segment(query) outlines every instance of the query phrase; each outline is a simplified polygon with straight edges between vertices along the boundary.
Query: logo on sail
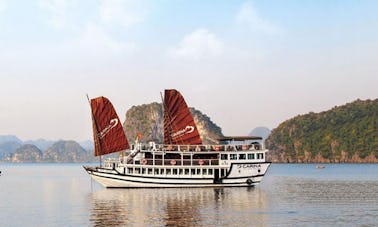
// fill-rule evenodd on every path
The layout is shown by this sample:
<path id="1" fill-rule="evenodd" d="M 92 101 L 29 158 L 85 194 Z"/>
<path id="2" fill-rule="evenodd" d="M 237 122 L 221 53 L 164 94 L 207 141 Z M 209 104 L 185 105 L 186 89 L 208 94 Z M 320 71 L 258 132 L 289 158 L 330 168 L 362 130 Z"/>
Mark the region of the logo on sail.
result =
<path id="1" fill-rule="evenodd" d="M 113 128 L 118 124 L 118 119 L 116 118 L 112 119 L 111 119 L 108 126 L 106 126 L 99 134 L 98 132 L 98 137 L 101 138 L 102 138 Z"/>
<path id="2" fill-rule="evenodd" d="M 195 128 L 193 126 L 189 126 L 189 125 L 187 126 L 183 129 L 180 130 L 176 132 L 171 134 L 172 138 L 177 138 L 187 134 L 189 134 L 193 132 Z"/>

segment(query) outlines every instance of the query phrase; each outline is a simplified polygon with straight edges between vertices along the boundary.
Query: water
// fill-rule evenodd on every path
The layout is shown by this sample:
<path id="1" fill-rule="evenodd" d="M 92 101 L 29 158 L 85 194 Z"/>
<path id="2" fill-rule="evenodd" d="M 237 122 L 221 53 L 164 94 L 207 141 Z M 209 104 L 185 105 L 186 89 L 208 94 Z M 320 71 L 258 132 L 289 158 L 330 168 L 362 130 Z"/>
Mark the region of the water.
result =
<path id="1" fill-rule="evenodd" d="M 212 188 L 194 189 L 106 189 L 91 180 L 79 164 L 1 164 L 0 169 L 3 173 L 0 177 L 0 226 L 378 226 L 378 164 L 355 164 L 325 165 L 325 169 L 315 169 L 316 165 L 288 164 L 273 164 L 260 185 L 255 188 L 230 188 L 216 189 Z"/>

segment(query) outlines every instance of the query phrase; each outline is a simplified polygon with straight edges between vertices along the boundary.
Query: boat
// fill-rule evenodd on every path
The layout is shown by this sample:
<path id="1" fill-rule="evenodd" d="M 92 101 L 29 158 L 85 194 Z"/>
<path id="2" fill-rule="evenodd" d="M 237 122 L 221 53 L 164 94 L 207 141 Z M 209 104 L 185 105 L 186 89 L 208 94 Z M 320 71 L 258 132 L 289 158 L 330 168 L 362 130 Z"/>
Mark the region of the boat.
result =
<path id="1" fill-rule="evenodd" d="M 316 168 L 319 169 L 324 169 L 326 167 L 322 165 L 317 165 Z"/>
<path id="2" fill-rule="evenodd" d="M 265 160 L 266 150 L 261 137 L 251 136 L 229 136 L 220 138 L 213 144 L 203 144 L 196 125 L 188 107 L 182 95 L 177 90 L 167 89 L 164 93 L 163 104 L 164 144 L 158 144 L 152 141 L 147 143 L 140 142 L 141 136 L 139 132 L 134 144 L 129 143 L 114 107 L 108 99 L 102 96 L 89 100 L 91 105 L 94 141 L 95 146 L 94 151 L 94 156 L 100 156 L 100 166 L 83 166 L 90 176 L 106 188 L 156 188 L 179 187 L 239 187 L 243 186 L 252 187 L 260 183 L 267 171 L 271 163 Z M 107 158 L 103 162 L 101 156 L 119 152 L 119 158 Z"/>

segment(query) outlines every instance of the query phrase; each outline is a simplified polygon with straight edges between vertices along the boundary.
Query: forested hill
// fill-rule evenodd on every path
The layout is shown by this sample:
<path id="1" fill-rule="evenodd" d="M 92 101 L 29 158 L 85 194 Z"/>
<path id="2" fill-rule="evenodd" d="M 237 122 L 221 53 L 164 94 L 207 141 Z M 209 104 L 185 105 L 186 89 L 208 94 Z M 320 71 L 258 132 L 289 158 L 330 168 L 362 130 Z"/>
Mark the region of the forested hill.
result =
<path id="1" fill-rule="evenodd" d="M 373 162 L 378 162 L 378 99 L 362 101 L 358 100 L 342 106 L 332 108 L 331 110 L 318 113 L 311 113 L 297 116 L 282 123 L 276 128 L 272 132 L 266 142 L 267 147 L 270 151 L 269 158 L 274 162 Z"/>

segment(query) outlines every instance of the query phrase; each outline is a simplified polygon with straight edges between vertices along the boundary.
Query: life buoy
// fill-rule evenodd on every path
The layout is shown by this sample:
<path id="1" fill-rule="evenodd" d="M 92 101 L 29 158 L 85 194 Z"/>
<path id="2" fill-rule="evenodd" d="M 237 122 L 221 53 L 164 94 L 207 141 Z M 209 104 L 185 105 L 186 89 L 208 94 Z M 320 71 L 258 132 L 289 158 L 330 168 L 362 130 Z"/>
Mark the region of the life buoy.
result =
<path id="1" fill-rule="evenodd" d="M 242 150 L 245 151 L 247 150 L 247 145 L 242 145 Z"/>
<path id="2" fill-rule="evenodd" d="M 246 182 L 248 185 L 252 185 L 254 182 L 253 183 L 252 179 L 247 179 Z"/>
<path id="3" fill-rule="evenodd" d="M 147 160 L 146 159 L 142 159 L 142 162 L 140 162 L 144 165 L 148 164 L 147 163 Z"/>
<path id="4" fill-rule="evenodd" d="M 171 160 L 170 163 L 172 165 L 176 165 L 176 160 Z"/>
<path id="5" fill-rule="evenodd" d="M 214 150 L 217 151 L 219 151 L 219 146 L 214 146 Z"/>
<path id="6" fill-rule="evenodd" d="M 202 160 L 199 160 L 198 164 L 199 162 L 199 165 L 203 165 L 205 163 L 204 160 L 200 159 Z"/>

